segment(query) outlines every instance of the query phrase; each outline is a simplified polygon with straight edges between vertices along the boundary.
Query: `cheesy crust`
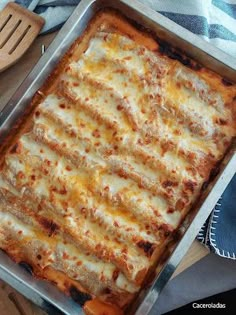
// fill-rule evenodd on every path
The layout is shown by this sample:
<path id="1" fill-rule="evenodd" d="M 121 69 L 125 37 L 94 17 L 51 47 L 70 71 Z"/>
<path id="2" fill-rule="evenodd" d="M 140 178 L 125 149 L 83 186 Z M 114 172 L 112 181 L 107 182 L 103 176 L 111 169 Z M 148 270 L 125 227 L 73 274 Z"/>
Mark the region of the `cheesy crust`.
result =
<path id="1" fill-rule="evenodd" d="M 86 313 L 91 314 L 120 314 L 137 294 L 152 266 L 156 265 L 172 236 L 201 193 L 201 188 L 208 179 L 213 168 L 223 157 L 235 134 L 235 85 L 225 85 L 220 76 L 204 68 L 196 70 L 186 67 L 178 61 L 169 58 L 159 51 L 159 45 L 150 34 L 140 31 L 122 17 L 113 12 L 101 12 L 91 23 L 84 35 L 76 41 L 47 82 L 32 101 L 33 113 L 26 124 L 22 126 L 6 154 L 2 158 L 0 177 L 0 245 L 16 262 L 28 262 L 37 276 L 53 281 L 61 289 L 69 294 L 71 286 L 84 294 Z"/>

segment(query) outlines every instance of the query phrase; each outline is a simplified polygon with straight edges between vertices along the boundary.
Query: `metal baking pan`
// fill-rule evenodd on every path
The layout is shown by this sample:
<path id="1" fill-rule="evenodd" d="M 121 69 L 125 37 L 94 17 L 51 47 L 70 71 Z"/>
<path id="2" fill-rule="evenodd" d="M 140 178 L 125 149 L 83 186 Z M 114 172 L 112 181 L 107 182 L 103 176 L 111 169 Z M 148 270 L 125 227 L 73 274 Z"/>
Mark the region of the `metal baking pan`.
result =
<path id="1" fill-rule="evenodd" d="M 21 118 L 35 93 L 42 85 L 61 57 L 67 50 L 75 39 L 82 34 L 91 19 L 99 9 L 108 7 L 116 9 L 145 28 L 149 29 L 161 39 L 184 52 L 187 56 L 191 57 L 196 61 L 222 75 L 227 79 L 236 82 L 236 60 L 222 51 L 209 44 L 190 32 L 135 0 L 82 0 L 46 52 L 0 114 L 0 143 L 2 143 L 5 137 L 14 126 L 16 121 Z M 167 249 L 161 264 L 157 266 L 156 275 L 140 293 L 128 312 L 130 314 L 145 315 L 149 314 L 161 291 L 173 273 L 190 246 L 200 228 L 236 171 L 236 155 L 235 142 L 219 166 L 218 175 L 214 175 L 214 179 L 202 193 L 201 198 L 183 222 L 180 229 L 178 237 Z M 41 307 L 48 309 L 48 302 L 67 315 L 78 315 L 83 314 L 82 308 L 70 298 L 66 296 L 50 283 L 36 279 L 15 263 L 2 251 L 0 251 L 0 278 L 5 281 Z"/>

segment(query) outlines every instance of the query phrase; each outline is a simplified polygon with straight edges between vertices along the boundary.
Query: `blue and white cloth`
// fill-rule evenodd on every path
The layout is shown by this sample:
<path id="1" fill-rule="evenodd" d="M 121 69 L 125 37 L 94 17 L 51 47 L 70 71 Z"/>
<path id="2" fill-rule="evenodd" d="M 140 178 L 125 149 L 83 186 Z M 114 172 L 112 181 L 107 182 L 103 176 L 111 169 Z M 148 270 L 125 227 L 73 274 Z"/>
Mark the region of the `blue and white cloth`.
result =
<path id="1" fill-rule="evenodd" d="M 139 0 L 173 21 L 221 49 L 236 58 L 236 0 L 143 0 Z M 217 254 L 221 256 L 236 259 L 236 174 L 227 189 L 213 210 L 211 215 L 202 228 L 197 238 L 204 244 Z M 80 0 L 15 0 L 15 2 L 22 5 L 44 17 L 46 23 L 42 31 L 43 34 L 60 28 L 71 14 Z M 14 0 L 0 0 L 0 10 L 4 7 L 7 2 L 14 2 Z"/>
<path id="2" fill-rule="evenodd" d="M 197 237 L 198 240 L 217 254 L 223 257 L 230 258 L 236 260 L 236 174 L 231 181 L 229 185 L 215 206 L 210 216 L 201 229 Z"/>

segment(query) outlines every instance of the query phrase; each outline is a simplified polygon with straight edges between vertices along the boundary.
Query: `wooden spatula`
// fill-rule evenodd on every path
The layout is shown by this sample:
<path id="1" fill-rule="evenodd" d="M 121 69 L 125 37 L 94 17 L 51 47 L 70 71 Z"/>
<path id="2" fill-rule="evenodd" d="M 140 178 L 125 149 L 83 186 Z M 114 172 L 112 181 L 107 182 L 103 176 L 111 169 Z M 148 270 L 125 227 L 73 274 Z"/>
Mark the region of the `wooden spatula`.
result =
<path id="1" fill-rule="evenodd" d="M 25 53 L 39 33 L 42 28 L 44 24 L 44 19 L 28 10 L 16 4 L 11 2 L 6 5 L 4 9 L 0 13 L 0 72 L 1 72 L 10 66 L 18 61 L 21 56 Z"/>

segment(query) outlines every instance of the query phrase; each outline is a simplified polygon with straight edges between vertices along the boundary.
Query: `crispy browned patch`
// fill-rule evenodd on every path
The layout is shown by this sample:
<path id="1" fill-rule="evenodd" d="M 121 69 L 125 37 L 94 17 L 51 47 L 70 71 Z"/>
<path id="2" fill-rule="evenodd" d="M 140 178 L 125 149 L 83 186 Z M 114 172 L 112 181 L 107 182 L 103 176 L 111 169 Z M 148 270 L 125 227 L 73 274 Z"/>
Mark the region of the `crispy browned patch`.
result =
<path id="1" fill-rule="evenodd" d="M 175 187 L 178 186 L 178 183 L 170 180 L 166 180 L 163 182 L 162 183 L 163 188 L 171 187 Z"/>
<path id="2" fill-rule="evenodd" d="M 41 224 L 44 229 L 48 231 L 48 235 L 51 236 L 56 233 L 57 233 L 57 232 L 60 228 L 56 223 L 49 219 L 46 218 L 42 218 L 42 216 L 39 220 L 39 224 Z"/>
<path id="3" fill-rule="evenodd" d="M 222 81 L 223 85 L 227 86 L 231 86 L 235 84 L 231 81 L 225 78 L 222 78 Z"/>
<path id="4" fill-rule="evenodd" d="M 167 236 L 171 235 L 169 234 L 172 233 L 174 229 L 173 228 L 170 224 L 164 223 L 163 222 L 160 226 L 160 229 L 164 231 L 164 235 Z"/>
<path id="5" fill-rule="evenodd" d="M 11 154 L 20 153 L 21 149 L 21 146 L 19 142 L 18 142 L 14 144 L 10 150 L 10 152 Z"/>
<path id="6" fill-rule="evenodd" d="M 120 272 L 119 269 L 115 269 L 113 272 L 112 277 L 113 281 L 116 281 L 118 277 Z"/>
<path id="7" fill-rule="evenodd" d="M 183 181 L 184 187 L 186 191 L 189 191 L 193 193 L 195 189 L 195 188 L 197 185 L 197 183 L 191 180 L 185 180 L 187 181 Z"/>
<path id="8" fill-rule="evenodd" d="M 153 254 L 155 247 L 155 245 L 147 241 L 139 241 L 137 244 L 139 248 L 143 249 L 143 250 L 149 257 Z"/>

